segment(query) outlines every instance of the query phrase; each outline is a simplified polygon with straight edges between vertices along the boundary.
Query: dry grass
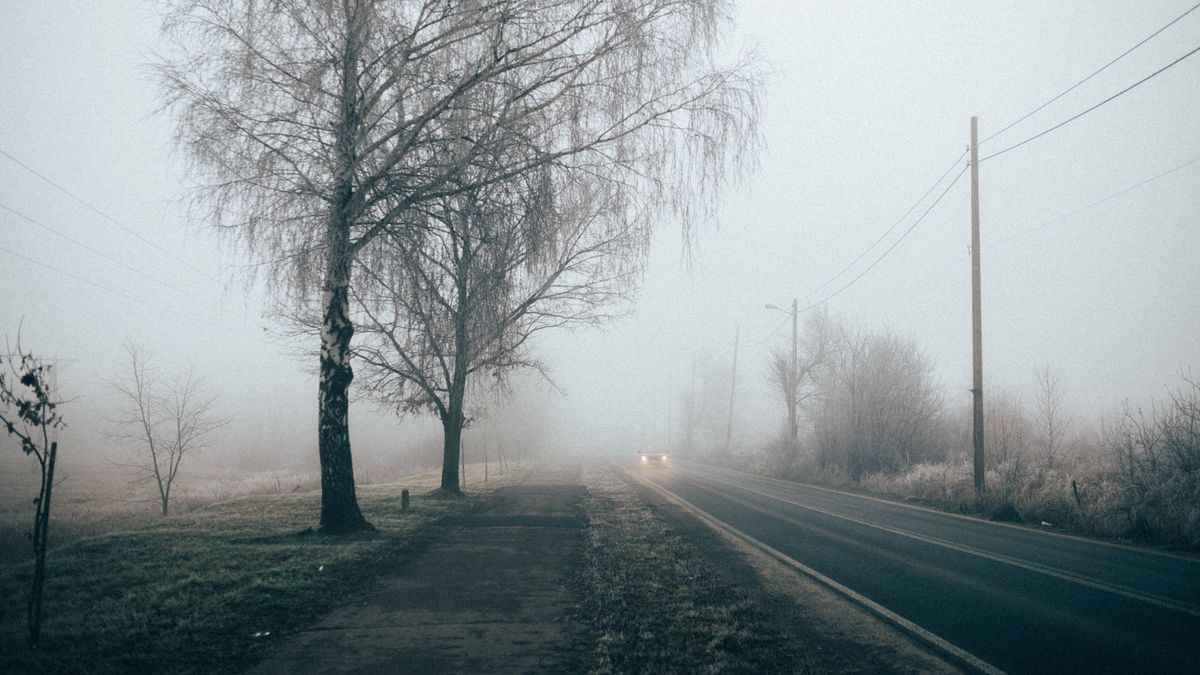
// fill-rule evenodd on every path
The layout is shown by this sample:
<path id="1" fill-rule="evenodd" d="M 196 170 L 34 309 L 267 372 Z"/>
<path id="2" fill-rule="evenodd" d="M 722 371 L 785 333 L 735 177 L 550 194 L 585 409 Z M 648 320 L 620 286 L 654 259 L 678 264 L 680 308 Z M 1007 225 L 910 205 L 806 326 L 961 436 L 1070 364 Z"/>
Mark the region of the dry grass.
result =
<path id="1" fill-rule="evenodd" d="M 770 625 L 766 614 L 725 580 L 700 551 L 676 534 L 662 518 L 654 514 L 624 482 L 607 469 L 592 467 L 586 473 L 589 495 L 583 502 L 590 525 L 578 587 L 582 598 L 579 608 L 580 619 L 591 624 L 599 637 L 594 652 L 593 673 L 702 673 L 789 672 L 799 662 L 783 634 Z"/>
<path id="2" fill-rule="evenodd" d="M 858 487 L 875 494 L 919 503 L 954 512 L 993 516 L 1004 512 L 1015 513 L 1015 519 L 1029 524 L 1084 534 L 1120 539 L 1136 539 L 1196 549 L 1200 542 L 1200 487 L 1183 476 L 1155 485 L 1157 503 L 1164 505 L 1158 510 L 1139 513 L 1129 507 L 1130 495 L 1115 466 L 1102 463 L 1070 471 L 1031 467 L 1014 467 L 1012 463 L 1006 462 L 986 473 L 989 490 L 983 500 L 975 498 L 972 467 L 965 463 L 934 463 L 918 464 L 898 474 L 874 474 L 864 479 Z"/>
<path id="3" fill-rule="evenodd" d="M 233 672 L 248 664 L 271 639 L 314 620 L 347 594 L 361 589 L 381 566 L 404 552 L 435 520 L 475 508 L 482 494 L 517 479 L 520 472 L 512 472 L 480 489 L 481 482 L 474 483 L 475 495 L 462 499 L 441 499 L 428 494 L 437 481 L 426 474 L 398 484 L 359 487 L 360 502 L 366 516 L 380 529 L 379 534 L 332 538 L 310 532 L 319 512 L 319 492 L 249 496 L 200 507 L 181 515 L 156 519 L 81 539 L 50 552 L 41 650 L 32 653 L 26 645 L 24 611 L 32 565 L 28 562 L 0 565 L 0 672 L 110 673 Z M 401 488 L 413 488 L 412 508 L 401 512 Z"/>
<path id="4" fill-rule="evenodd" d="M 135 475 L 127 467 L 107 462 L 69 464 L 58 472 L 51 513 L 50 538 L 52 549 L 65 546 L 85 538 L 162 521 L 156 488 L 150 483 L 134 484 Z M 171 502 L 171 517 L 189 514 L 212 505 L 250 496 L 299 494 L 319 488 L 318 473 L 295 468 L 247 470 L 236 467 L 198 464 L 181 477 Z M 33 559 L 28 540 L 33 516 L 32 496 L 36 493 L 37 475 L 35 462 L 14 453 L 0 458 L 0 565 Z M 402 481 L 411 489 L 436 488 L 440 479 L 440 471 L 428 471 L 420 474 L 404 473 L 387 466 L 364 465 L 355 469 L 358 484 L 386 484 Z M 483 464 L 468 464 L 466 488 L 473 489 L 484 484 L 485 468 Z M 492 483 L 503 479 L 494 463 L 486 471 Z"/>

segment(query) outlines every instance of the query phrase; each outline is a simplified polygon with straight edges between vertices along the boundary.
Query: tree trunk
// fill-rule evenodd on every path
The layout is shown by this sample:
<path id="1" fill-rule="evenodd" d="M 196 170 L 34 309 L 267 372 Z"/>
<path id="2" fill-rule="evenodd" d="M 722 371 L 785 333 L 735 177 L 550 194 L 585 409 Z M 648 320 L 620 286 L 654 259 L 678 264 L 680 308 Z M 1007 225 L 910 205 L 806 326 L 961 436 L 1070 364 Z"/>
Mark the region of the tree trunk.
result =
<path id="1" fill-rule="evenodd" d="M 324 313 L 321 331 L 318 438 L 321 469 L 322 500 L 319 530 L 324 533 L 339 534 L 375 529 L 361 514 L 356 498 L 348 424 L 348 392 L 353 376 L 350 361 L 350 347 L 354 329 L 349 317 L 349 289 L 354 251 L 350 237 L 358 198 L 354 191 L 354 168 L 358 162 L 355 132 L 360 122 L 358 94 L 358 62 L 364 34 L 366 15 L 357 4 L 347 4 L 347 39 L 341 61 L 342 73 L 341 109 L 336 128 L 338 160 L 333 193 L 334 199 L 326 232 L 327 258 L 326 276 L 322 295 Z"/>
<path id="2" fill-rule="evenodd" d="M 340 239 L 341 246 L 330 246 L 331 264 L 324 291 L 325 313 L 321 335 L 319 398 L 319 447 L 322 495 L 319 530 L 323 533 L 338 534 L 375 529 L 361 514 L 356 498 L 348 422 L 348 390 L 353 377 L 349 356 L 353 327 L 347 316 L 349 275 L 348 244 L 348 227 L 342 231 L 342 236 L 330 236 L 331 241 Z M 339 228 L 331 226 L 331 232 Z"/>
<path id="3" fill-rule="evenodd" d="M 461 435 L 465 423 L 464 404 L 469 363 L 469 341 L 467 315 L 470 300 L 468 296 L 469 278 L 468 274 L 471 267 L 472 245 L 464 224 L 461 247 L 459 267 L 460 272 L 456 280 L 457 292 L 457 307 L 454 315 L 455 327 L 455 350 L 446 410 L 443 416 L 444 438 L 444 451 L 441 489 L 450 492 L 462 492 L 457 471 L 461 456 Z"/>
<path id="4" fill-rule="evenodd" d="M 447 413 L 442 417 L 444 433 L 444 450 L 442 480 L 441 488 L 446 492 L 461 493 L 458 470 L 461 456 L 461 437 L 465 423 L 464 404 L 467 375 L 465 341 L 465 323 L 460 316 L 457 322 L 459 352 L 455 358 L 455 367 L 448 397 Z"/>
<path id="5" fill-rule="evenodd" d="M 57 449 L 57 440 L 50 444 L 47 459 L 47 463 L 42 472 L 42 483 L 35 513 L 35 523 L 33 535 L 33 546 L 35 554 L 35 567 L 27 618 L 30 632 L 30 645 L 36 648 L 39 644 L 42 615 L 46 560 L 48 545 L 48 528 Z"/>
<path id="6" fill-rule="evenodd" d="M 459 479 L 459 464 L 461 456 L 461 438 L 463 426 L 463 417 L 460 404 L 457 414 L 451 412 L 442 418 L 444 434 L 444 449 L 441 488 L 445 492 L 460 493 L 461 489 Z"/>

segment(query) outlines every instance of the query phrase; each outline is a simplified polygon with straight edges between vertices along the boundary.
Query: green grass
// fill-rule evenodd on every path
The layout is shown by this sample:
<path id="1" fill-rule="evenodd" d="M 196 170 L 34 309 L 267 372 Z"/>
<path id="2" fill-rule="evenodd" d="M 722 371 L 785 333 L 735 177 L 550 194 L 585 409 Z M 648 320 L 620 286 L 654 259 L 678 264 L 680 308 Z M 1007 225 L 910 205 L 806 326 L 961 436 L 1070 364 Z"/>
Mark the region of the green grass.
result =
<path id="1" fill-rule="evenodd" d="M 402 513 L 400 485 L 360 487 L 359 500 L 366 517 L 379 529 L 379 534 L 331 537 L 304 531 L 318 522 L 319 493 L 249 497 L 219 504 L 152 524 L 82 540 L 50 553 L 41 646 L 36 652 L 28 648 L 25 612 L 32 567 L 28 562 L 0 566 L 0 672 L 174 673 L 233 672 L 249 664 L 274 640 L 315 620 L 347 594 L 361 588 L 389 561 L 395 561 L 430 525 L 446 515 L 463 513 L 479 507 L 480 494 L 455 500 L 414 493 L 410 510 Z"/>

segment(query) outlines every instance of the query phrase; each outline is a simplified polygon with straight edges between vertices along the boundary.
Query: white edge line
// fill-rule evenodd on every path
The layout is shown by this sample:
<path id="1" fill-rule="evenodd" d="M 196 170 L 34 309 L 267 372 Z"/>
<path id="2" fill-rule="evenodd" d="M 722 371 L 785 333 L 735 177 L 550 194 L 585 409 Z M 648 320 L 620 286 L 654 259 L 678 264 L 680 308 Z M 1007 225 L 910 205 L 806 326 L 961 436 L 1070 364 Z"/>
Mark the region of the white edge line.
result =
<path id="1" fill-rule="evenodd" d="M 970 671 L 992 675 L 1003 675 L 1003 671 L 860 594 L 747 534 L 713 517 L 684 499 L 668 491 L 658 484 L 632 472 L 624 471 L 624 473 L 696 517 L 710 527 L 748 543 L 780 562 L 809 577 L 863 608 L 897 629 Z"/>
<path id="2" fill-rule="evenodd" d="M 1106 582 L 1042 564 L 1024 560 L 935 537 L 867 521 L 763 492 L 757 494 L 762 497 L 845 521 L 949 549 L 1042 574 L 1064 581 L 1119 595 L 1136 601 L 1154 605 L 1169 610 L 1200 617 L 1200 609 L 1116 584 Z M 709 478 L 708 480 L 720 485 L 752 493 L 750 488 L 722 478 Z"/>
<path id="3" fill-rule="evenodd" d="M 1017 531 L 1045 536 L 1056 537 L 1073 541 L 1100 545 L 1140 553 L 1187 561 L 1193 563 L 1200 563 L 1198 558 L 1177 553 L 1116 542 L 1074 534 L 1043 530 L 1032 527 L 1003 522 L 993 521 L 982 517 L 966 515 L 868 494 L 864 494 L 808 483 L 795 482 L 718 466 L 684 460 L 676 460 L 676 463 L 687 464 L 794 487 L 798 486 L 875 502 L 985 525 L 1012 529 Z"/>

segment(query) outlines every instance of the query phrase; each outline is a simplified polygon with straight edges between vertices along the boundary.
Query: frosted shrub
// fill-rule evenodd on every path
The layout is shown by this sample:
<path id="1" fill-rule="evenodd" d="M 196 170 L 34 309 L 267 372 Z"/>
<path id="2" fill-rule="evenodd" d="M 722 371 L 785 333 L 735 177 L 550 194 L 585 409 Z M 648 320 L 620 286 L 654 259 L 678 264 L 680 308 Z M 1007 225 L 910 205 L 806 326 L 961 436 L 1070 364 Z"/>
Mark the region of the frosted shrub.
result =
<path id="1" fill-rule="evenodd" d="M 1155 405 L 1148 411 L 1127 409 L 1118 421 L 1105 430 L 1104 440 L 1117 459 L 1116 479 L 1118 486 L 1115 510 L 1121 517 L 1117 524 L 1126 536 L 1148 536 L 1180 541 L 1192 547 L 1200 546 L 1200 409 L 1200 383 L 1185 375 L 1186 386 L 1172 393 L 1167 401 Z"/>

